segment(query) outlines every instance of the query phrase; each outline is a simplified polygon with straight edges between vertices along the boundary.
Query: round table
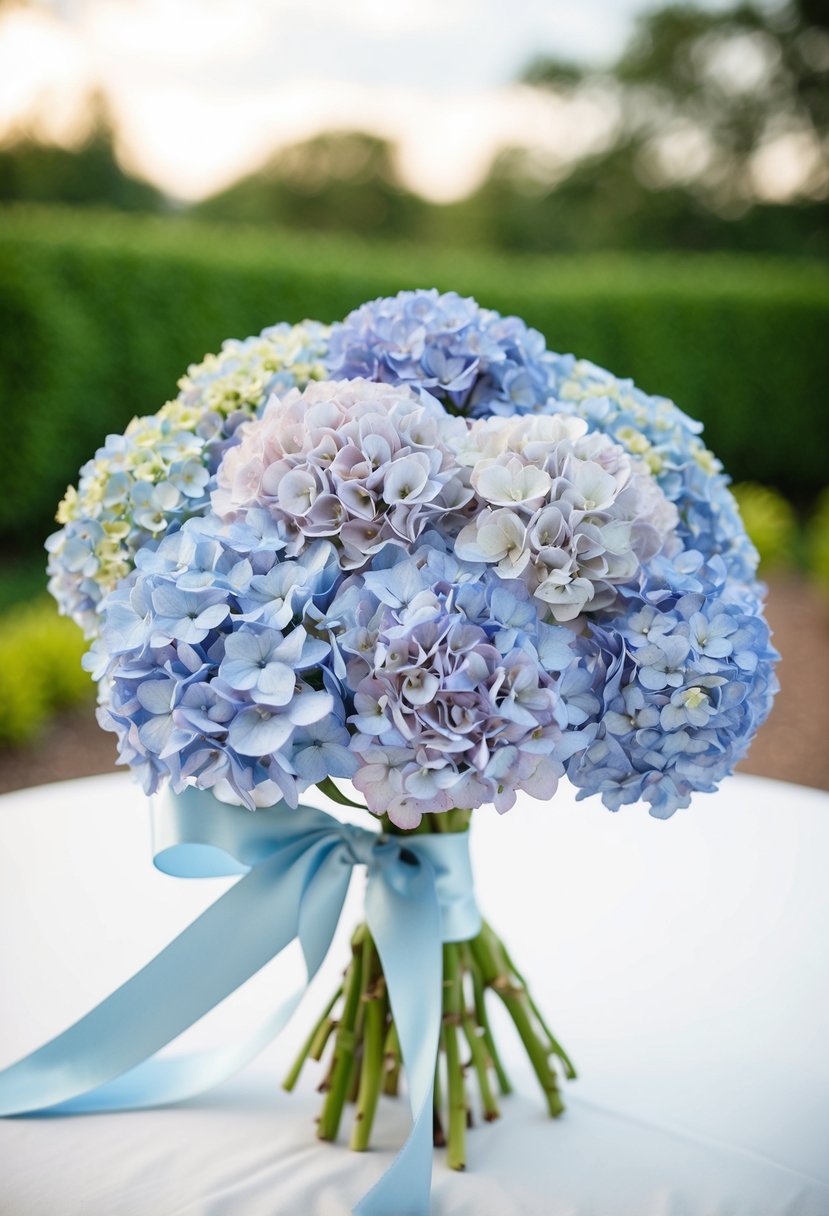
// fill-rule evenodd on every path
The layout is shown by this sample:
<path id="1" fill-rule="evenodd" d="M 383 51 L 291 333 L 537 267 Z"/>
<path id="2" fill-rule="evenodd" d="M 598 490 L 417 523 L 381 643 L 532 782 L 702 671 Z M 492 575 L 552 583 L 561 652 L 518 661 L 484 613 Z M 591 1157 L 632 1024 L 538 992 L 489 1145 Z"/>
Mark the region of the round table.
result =
<path id="1" fill-rule="evenodd" d="M 473 849 L 480 907 L 504 937 L 580 1073 L 566 1089 L 567 1112 L 549 1122 L 508 1022 L 495 1017 L 517 1093 L 502 1101 L 502 1119 L 469 1132 L 467 1172 L 452 1174 L 435 1152 L 433 1216 L 826 1216 L 829 1211 L 829 794 L 743 775 L 663 824 L 636 807 L 613 816 L 594 800 L 578 803 L 566 783 L 547 805 L 525 799 L 503 818 L 488 808 L 475 814 Z M 308 1020 L 322 1004 L 345 960 L 348 934 L 360 915 L 362 876 L 357 872 L 329 959 L 288 1029 L 250 1068 L 215 1091 L 172 1108 L 118 1114 L 0 1120 L 0 1214 L 12 1216 L 345 1216 L 391 1160 L 408 1129 L 405 1102 L 381 1098 L 375 1150 L 361 1155 L 315 1140 L 319 1065 L 309 1064 L 296 1094 L 279 1088 Z M 140 967 L 229 885 L 225 878 L 189 882 L 166 877 L 150 865 L 147 801 L 126 774 L 32 788 L 0 798 L 0 977 L 0 1066 L 5 1066 L 64 1028 Z M 301 971 L 293 947 L 185 1036 L 197 1046 L 242 1034 Z"/>

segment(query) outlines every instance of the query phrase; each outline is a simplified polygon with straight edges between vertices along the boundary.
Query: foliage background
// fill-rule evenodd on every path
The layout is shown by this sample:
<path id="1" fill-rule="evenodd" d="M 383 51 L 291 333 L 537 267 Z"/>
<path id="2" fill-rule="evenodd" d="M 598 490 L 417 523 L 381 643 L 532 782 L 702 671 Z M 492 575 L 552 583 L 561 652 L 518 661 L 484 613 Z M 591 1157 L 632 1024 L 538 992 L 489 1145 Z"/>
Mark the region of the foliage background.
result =
<path id="1" fill-rule="evenodd" d="M 77 212 L 7 211 L 0 236 L 0 372 L 7 424 L 17 455 L 7 470 L 7 493 L 0 504 L 0 534 L 9 544 L 22 534 L 39 537 L 48 528 L 57 499 L 107 433 L 121 430 L 133 415 L 153 412 L 172 395 L 186 366 L 230 336 L 243 337 L 278 319 L 334 321 L 364 299 L 419 285 L 453 288 L 505 313 L 516 313 L 541 330 L 553 348 L 588 357 L 675 401 L 705 423 L 707 439 L 736 480 L 767 482 L 803 506 L 816 496 L 826 480 L 822 444 L 803 440 L 826 433 L 824 389 L 829 369 L 829 274 L 814 266 L 720 256 L 672 257 L 511 258 L 430 251 L 282 232 L 227 230 L 190 221 L 137 220 Z"/>

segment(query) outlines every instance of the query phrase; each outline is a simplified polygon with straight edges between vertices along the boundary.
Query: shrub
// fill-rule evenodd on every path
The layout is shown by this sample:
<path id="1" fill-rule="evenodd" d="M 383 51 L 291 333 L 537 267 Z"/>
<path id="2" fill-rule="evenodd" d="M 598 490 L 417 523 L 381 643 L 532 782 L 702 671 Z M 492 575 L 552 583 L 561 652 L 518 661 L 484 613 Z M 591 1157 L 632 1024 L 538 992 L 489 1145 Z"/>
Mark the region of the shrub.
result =
<path id="1" fill-rule="evenodd" d="M 809 566 L 811 572 L 824 589 L 829 593 L 829 489 L 826 489 L 818 500 L 815 511 L 809 523 L 807 534 L 807 546 Z"/>
<path id="2" fill-rule="evenodd" d="M 761 571 L 765 573 L 776 566 L 792 563 L 798 551 L 798 526 L 796 514 L 791 506 L 781 494 L 770 488 L 750 482 L 736 484 L 733 489 L 745 527 L 760 555 Z"/>
<path id="3" fill-rule="evenodd" d="M 22 743 L 34 738 L 53 710 L 94 697 L 94 688 L 90 678 L 79 665 L 86 647 L 81 632 L 71 621 L 57 616 L 52 603 L 44 598 L 0 613 L 0 745 Z"/>

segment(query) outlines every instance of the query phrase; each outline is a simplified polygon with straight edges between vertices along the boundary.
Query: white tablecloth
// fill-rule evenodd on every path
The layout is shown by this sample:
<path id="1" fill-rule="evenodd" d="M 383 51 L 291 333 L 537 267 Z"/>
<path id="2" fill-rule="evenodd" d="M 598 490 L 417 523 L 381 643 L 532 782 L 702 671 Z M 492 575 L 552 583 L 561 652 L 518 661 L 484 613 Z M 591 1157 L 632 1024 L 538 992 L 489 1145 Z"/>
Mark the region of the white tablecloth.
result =
<path id="1" fill-rule="evenodd" d="M 829 1203 L 829 794 L 742 776 L 663 824 L 638 807 L 613 816 L 594 801 L 577 805 L 565 785 L 550 805 L 527 801 L 502 818 L 487 810 L 476 815 L 473 849 L 481 907 L 508 942 L 579 1070 L 563 1119 L 548 1122 L 508 1023 L 497 1019 L 519 1093 L 503 1102 L 503 1120 L 469 1132 L 467 1172 L 453 1175 L 436 1152 L 433 1216 L 828 1216 Z M 309 1065 L 298 1093 L 286 1096 L 278 1085 L 303 1034 L 302 1010 L 282 1037 L 245 1073 L 206 1096 L 170 1109 L 100 1116 L 0 1120 L 0 1214 L 19 1216 L 344 1216 L 385 1167 L 407 1131 L 404 1103 L 381 1099 L 376 1151 L 360 1155 L 314 1140 L 318 1065 Z M 226 880 L 184 881 L 161 876 L 150 864 L 146 801 L 128 777 L 118 775 L 43 787 L 0 798 L 0 1067 L 64 1028 L 152 956 L 227 886 Z M 197 1046 L 243 1032 L 298 969 L 293 957 L 269 966 L 189 1036 Z M 319 1008 L 345 958 L 345 936 L 359 917 L 362 881 L 356 874 L 338 941 L 303 1007 L 309 1017 Z"/>

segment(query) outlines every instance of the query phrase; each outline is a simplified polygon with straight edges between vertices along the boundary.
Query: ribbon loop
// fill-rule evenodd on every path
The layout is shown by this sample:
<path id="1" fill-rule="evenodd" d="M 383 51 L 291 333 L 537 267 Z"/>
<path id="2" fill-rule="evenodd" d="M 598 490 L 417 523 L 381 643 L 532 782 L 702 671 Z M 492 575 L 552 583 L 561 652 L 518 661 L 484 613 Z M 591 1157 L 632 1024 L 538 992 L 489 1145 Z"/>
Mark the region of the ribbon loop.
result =
<path id="1" fill-rule="evenodd" d="M 394 837 L 342 822 L 317 808 L 280 806 L 253 813 L 218 801 L 211 793 L 191 788 L 178 795 L 168 792 L 152 803 L 154 859 L 158 869 L 178 877 L 243 876 L 140 972 L 62 1034 L 0 1073 L 0 1116 L 49 1110 L 62 1113 L 140 1108 L 183 1100 L 225 1080 L 251 1061 L 284 1026 L 325 958 L 337 926 L 354 866 L 367 866 L 366 917 L 383 966 L 407 1077 L 414 1128 L 386 1174 L 354 1210 L 361 1216 L 428 1216 L 431 1171 L 433 1086 L 442 1010 L 442 941 L 468 940 L 479 932 L 481 921 L 474 897 L 467 833 Z M 301 946 L 308 974 L 304 986 L 281 1003 L 247 1041 L 200 1055 L 157 1059 L 156 1053 L 252 976 L 296 938 Z"/>

